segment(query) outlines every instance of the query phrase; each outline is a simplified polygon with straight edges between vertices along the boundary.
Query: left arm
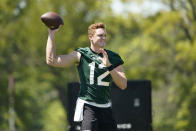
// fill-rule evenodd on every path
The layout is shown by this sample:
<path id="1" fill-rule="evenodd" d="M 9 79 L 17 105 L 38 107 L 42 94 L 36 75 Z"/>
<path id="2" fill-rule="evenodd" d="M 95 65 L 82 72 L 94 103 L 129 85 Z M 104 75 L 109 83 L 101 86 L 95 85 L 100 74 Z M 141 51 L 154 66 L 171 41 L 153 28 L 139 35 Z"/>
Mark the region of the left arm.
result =
<path id="1" fill-rule="evenodd" d="M 118 87 L 123 90 L 127 88 L 127 79 L 125 75 L 124 71 L 122 67 L 122 65 L 120 65 L 118 66 L 112 70 L 110 72 L 111 75 L 113 80 Z M 111 64 L 108 58 L 108 56 L 106 52 L 102 49 L 100 49 L 100 50 L 104 57 L 99 59 L 104 63 L 104 65 L 107 67 L 111 66 Z"/>
<path id="2" fill-rule="evenodd" d="M 123 70 L 122 66 L 120 64 L 119 66 L 110 71 L 110 73 L 112 77 L 113 80 L 118 87 L 123 90 L 127 88 L 127 79 Z"/>

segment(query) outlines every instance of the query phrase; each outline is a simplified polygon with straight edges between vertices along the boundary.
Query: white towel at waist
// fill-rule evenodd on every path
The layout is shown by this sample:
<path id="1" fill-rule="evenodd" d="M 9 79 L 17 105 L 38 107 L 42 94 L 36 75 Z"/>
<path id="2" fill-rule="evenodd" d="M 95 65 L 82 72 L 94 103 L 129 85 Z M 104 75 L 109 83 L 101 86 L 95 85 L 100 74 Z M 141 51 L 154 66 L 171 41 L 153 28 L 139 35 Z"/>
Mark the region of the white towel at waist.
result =
<path id="1" fill-rule="evenodd" d="M 111 107 L 111 102 L 104 104 L 98 104 L 93 102 L 89 102 L 81 99 L 79 98 L 78 97 L 76 104 L 75 112 L 74 117 L 74 121 L 82 121 L 83 119 L 83 108 L 85 103 L 96 107 L 102 108 L 106 108 Z"/>

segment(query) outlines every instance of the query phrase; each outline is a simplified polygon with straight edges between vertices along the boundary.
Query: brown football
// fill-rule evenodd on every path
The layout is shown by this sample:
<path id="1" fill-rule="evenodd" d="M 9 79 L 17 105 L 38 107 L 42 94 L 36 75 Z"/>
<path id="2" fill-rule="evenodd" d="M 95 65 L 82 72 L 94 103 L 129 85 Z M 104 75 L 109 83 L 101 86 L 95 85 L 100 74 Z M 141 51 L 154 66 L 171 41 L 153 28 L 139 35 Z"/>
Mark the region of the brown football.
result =
<path id="1" fill-rule="evenodd" d="M 63 20 L 57 13 L 53 12 L 48 12 L 44 13 L 41 17 L 42 22 L 49 28 L 53 30 L 58 28 L 60 26 L 58 25 L 63 25 L 64 24 Z"/>

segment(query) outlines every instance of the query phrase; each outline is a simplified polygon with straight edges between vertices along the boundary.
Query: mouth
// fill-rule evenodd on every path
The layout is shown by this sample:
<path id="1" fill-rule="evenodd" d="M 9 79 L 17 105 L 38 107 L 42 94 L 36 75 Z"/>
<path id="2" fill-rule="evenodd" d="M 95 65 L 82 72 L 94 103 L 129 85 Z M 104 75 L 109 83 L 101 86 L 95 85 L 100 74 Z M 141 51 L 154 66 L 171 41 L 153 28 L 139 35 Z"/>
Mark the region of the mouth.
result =
<path id="1" fill-rule="evenodd" d="M 102 40 L 98 41 L 97 40 L 97 45 L 102 46 L 100 47 L 104 47 L 106 43 L 106 41 Z"/>
<path id="2" fill-rule="evenodd" d="M 107 41 L 101 40 L 100 43 L 105 43 Z"/>
<path id="3" fill-rule="evenodd" d="M 100 44 L 105 45 L 105 41 L 101 41 Z"/>

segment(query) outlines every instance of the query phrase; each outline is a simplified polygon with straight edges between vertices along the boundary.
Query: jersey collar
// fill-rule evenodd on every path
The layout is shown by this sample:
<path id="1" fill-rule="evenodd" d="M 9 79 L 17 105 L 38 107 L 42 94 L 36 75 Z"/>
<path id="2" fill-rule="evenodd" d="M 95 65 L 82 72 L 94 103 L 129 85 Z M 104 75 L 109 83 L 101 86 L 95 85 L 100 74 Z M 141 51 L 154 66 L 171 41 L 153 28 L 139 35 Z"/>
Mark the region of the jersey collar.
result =
<path id="1" fill-rule="evenodd" d="M 98 53 L 94 51 L 90 48 L 88 48 L 92 51 L 91 52 L 102 57 L 104 55 L 102 53 Z"/>

